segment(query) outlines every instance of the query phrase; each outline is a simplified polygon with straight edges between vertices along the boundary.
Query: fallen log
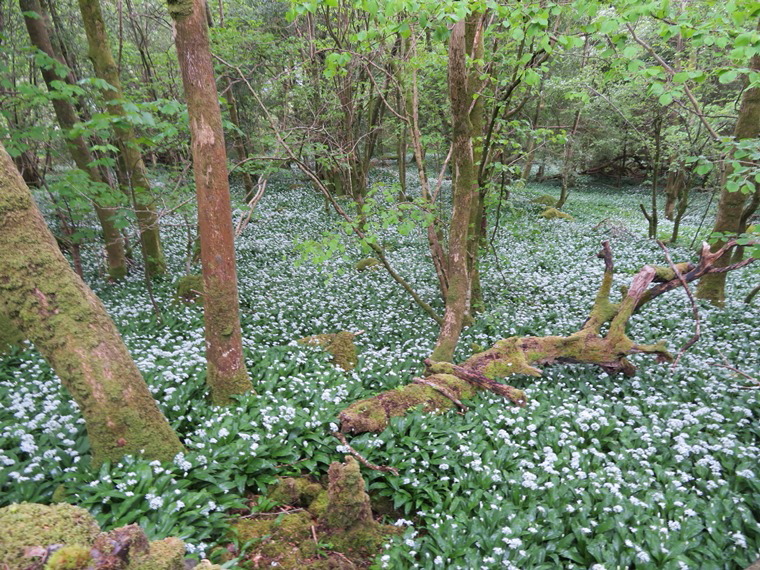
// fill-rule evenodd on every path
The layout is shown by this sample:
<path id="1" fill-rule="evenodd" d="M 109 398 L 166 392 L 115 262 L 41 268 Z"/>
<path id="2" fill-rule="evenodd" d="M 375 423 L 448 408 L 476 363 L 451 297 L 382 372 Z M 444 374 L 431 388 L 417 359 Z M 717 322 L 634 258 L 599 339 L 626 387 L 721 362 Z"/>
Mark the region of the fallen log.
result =
<path id="1" fill-rule="evenodd" d="M 729 240 L 719 251 L 711 252 L 709 244 L 703 243 L 698 263 L 680 263 L 662 267 L 646 265 L 632 279 L 630 285 L 621 290 L 622 297 L 618 303 L 610 300 L 614 270 L 612 252 L 608 241 L 603 242 L 598 257 L 604 260 L 605 271 L 588 318 L 579 331 L 568 336 L 512 337 L 498 341 L 491 348 L 475 354 L 461 364 L 427 361 L 425 377 L 408 384 L 353 403 L 339 414 L 341 433 L 380 432 L 387 427 L 391 419 L 419 406 L 426 411 L 446 410 L 454 405 L 462 408 L 461 400 L 473 397 L 476 391 L 485 389 L 501 395 L 521 407 L 528 402 L 524 391 L 496 381 L 501 378 L 522 374 L 536 377 L 541 376 L 541 367 L 563 362 L 585 363 L 598 366 L 610 374 L 634 375 L 636 367 L 626 358 L 633 354 L 649 354 L 661 362 L 671 362 L 673 358 L 662 341 L 650 345 L 636 343 L 628 337 L 626 332 L 628 321 L 642 306 L 657 297 L 680 286 L 685 286 L 707 274 L 736 270 L 756 260 L 752 258 L 724 267 L 715 267 L 715 261 L 738 245 L 735 240 Z"/>

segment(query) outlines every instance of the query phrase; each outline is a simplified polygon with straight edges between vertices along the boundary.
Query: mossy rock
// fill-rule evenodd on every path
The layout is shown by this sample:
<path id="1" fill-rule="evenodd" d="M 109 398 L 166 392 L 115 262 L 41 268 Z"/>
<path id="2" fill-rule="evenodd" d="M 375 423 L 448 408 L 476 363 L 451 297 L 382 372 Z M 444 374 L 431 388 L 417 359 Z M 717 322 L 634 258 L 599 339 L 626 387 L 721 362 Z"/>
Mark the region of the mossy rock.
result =
<path id="1" fill-rule="evenodd" d="M 202 275 L 186 275 L 178 280 L 175 287 L 177 298 L 186 303 L 200 303 L 204 293 L 204 287 Z"/>
<path id="2" fill-rule="evenodd" d="M 299 339 L 297 343 L 313 346 L 319 346 L 332 355 L 332 363 L 346 371 L 353 370 L 357 363 L 357 358 L 356 347 L 354 341 L 355 334 L 347 331 L 343 331 L 338 333 L 315 335 Z"/>
<path id="3" fill-rule="evenodd" d="M 557 199 L 549 195 L 542 195 L 532 200 L 531 199 L 531 203 L 543 205 L 551 208 L 555 207 L 558 201 Z"/>
<path id="4" fill-rule="evenodd" d="M 574 218 L 570 215 L 557 209 L 553 207 L 548 207 L 539 215 L 546 219 L 562 219 L 573 220 Z"/>
<path id="5" fill-rule="evenodd" d="M 19 503 L 0 508 L 0 559 L 6 566 L 8 570 L 24 570 L 33 561 L 25 556 L 25 549 L 36 546 L 45 547 L 55 544 L 90 547 L 101 530 L 95 520 L 86 510 L 64 503 L 53 505 L 43 505 L 31 503 Z"/>
<path id="6" fill-rule="evenodd" d="M 360 272 L 373 268 L 378 268 L 380 265 L 380 261 L 375 258 L 372 257 L 361 260 L 354 265 L 355 269 Z"/>

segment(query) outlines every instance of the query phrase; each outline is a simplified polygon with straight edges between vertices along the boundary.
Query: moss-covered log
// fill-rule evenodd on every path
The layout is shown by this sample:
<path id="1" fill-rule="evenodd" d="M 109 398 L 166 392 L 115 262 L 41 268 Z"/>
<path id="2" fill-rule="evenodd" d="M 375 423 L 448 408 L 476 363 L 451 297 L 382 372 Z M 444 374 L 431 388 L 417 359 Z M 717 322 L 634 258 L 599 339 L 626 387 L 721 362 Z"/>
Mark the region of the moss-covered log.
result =
<path id="1" fill-rule="evenodd" d="M 589 316 L 579 331 L 568 336 L 512 337 L 498 341 L 490 348 L 474 355 L 460 365 L 426 360 L 426 378 L 354 403 L 340 413 L 341 431 L 345 433 L 379 432 L 387 427 L 391 418 L 403 415 L 409 410 L 421 406 L 425 411 L 444 410 L 474 395 L 475 390 L 486 389 L 508 398 L 517 405 L 524 405 L 527 399 L 521 390 L 500 383 L 496 380 L 518 374 L 541 377 L 541 367 L 561 362 L 571 362 L 595 365 L 610 373 L 634 374 L 636 367 L 626 358 L 633 354 L 651 354 L 661 361 L 671 361 L 671 357 L 662 341 L 652 345 L 638 344 L 627 336 L 626 330 L 629 319 L 641 306 L 660 295 L 708 274 L 741 268 L 755 260 L 751 259 L 726 267 L 716 268 L 715 262 L 737 244 L 732 240 L 714 254 L 705 242 L 698 264 L 682 263 L 666 267 L 645 266 L 633 279 L 617 303 L 610 300 L 614 268 L 609 243 L 605 242 L 599 255 L 605 262 L 604 276 Z M 601 332 L 606 325 L 606 334 Z"/>
<path id="2" fill-rule="evenodd" d="M 53 368 L 78 405 L 85 420 L 94 461 L 116 460 L 124 455 L 141 453 L 150 458 L 168 460 L 182 450 L 181 443 L 160 411 L 101 302 L 71 269 L 56 244 L 19 173 L 4 148 L 0 145 L 0 285 L 0 313 L 6 315 L 23 336 L 32 341 Z"/>

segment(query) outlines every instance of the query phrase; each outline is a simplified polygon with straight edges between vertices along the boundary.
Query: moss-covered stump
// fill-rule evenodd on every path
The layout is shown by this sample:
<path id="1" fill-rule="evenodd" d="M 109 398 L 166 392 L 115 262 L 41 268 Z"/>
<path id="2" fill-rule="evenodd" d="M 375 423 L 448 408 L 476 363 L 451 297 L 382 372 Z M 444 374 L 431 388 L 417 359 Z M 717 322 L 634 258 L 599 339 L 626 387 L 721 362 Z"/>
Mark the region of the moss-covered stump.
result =
<path id="1" fill-rule="evenodd" d="M 369 269 L 375 268 L 379 268 L 381 262 L 375 258 L 371 257 L 358 261 L 354 266 L 355 270 L 360 272 L 365 271 Z"/>
<path id="2" fill-rule="evenodd" d="M 550 195 L 542 195 L 530 201 L 532 203 L 546 206 L 553 209 L 556 205 L 558 200 Z"/>
<path id="3" fill-rule="evenodd" d="M 399 528 L 376 523 L 358 464 L 352 457 L 346 457 L 346 464 L 334 463 L 330 466 L 328 490 L 306 478 L 283 478 L 268 492 L 269 499 L 288 500 L 292 512 L 284 511 L 279 514 L 267 513 L 254 518 L 241 519 L 233 525 L 238 543 L 249 544 L 248 554 L 241 567 L 250 569 L 276 567 L 288 570 L 307 569 L 314 570 L 367 568 L 389 536 L 398 532 Z"/>
<path id="4" fill-rule="evenodd" d="M 177 299 L 183 302 L 201 304 L 204 290 L 203 280 L 201 275 L 186 275 L 178 280 L 175 287 Z"/>
<path id="5" fill-rule="evenodd" d="M 280 478 L 280 479 L 267 493 L 268 498 L 281 504 L 303 508 L 312 511 L 311 506 L 316 501 L 326 495 L 324 488 L 318 483 L 316 483 L 305 477 L 295 478 L 290 477 Z"/>
<path id="6" fill-rule="evenodd" d="M 562 219 L 573 220 L 574 218 L 570 215 L 557 209 L 553 207 L 548 207 L 539 215 L 546 219 Z"/>
<path id="7" fill-rule="evenodd" d="M 91 546 L 100 531 L 95 519 L 85 510 L 65 503 L 49 506 L 31 503 L 19 503 L 0 508 L 0 561 L 6 565 L 8 570 L 22 570 L 30 566 L 33 560 L 25 555 L 26 551 L 34 547 L 45 547 L 56 544 L 68 546 Z"/>
<path id="8" fill-rule="evenodd" d="M 28 568 L 40 568 L 43 562 L 45 570 L 78 570 L 89 568 L 100 570 L 185 570 L 185 545 L 180 539 L 172 538 L 150 542 L 138 525 L 130 525 L 102 534 L 97 523 L 86 510 L 64 503 L 49 506 L 31 503 L 22 503 L 0 508 L 0 567 L 4 570 L 24 570 Z M 197 569 L 211 570 L 220 567 L 211 565 L 201 566 Z"/>
<path id="9" fill-rule="evenodd" d="M 353 370 L 357 363 L 357 356 L 356 347 L 354 341 L 355 334 L 347 331 L 336 333 L 315 335 L 299 339 L 297 343 L 313 346 L 319 346 L 332 355 L 332 363 L 346 371 Z"/>

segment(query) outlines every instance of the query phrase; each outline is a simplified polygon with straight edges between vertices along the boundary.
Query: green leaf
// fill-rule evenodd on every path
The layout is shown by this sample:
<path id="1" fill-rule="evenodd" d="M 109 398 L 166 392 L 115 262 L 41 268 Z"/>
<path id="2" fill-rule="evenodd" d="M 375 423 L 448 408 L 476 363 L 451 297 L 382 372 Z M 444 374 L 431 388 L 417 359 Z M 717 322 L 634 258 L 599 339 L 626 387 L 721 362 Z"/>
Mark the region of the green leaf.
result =
<path id="1" fill-rule="evenodd" d="M 732 82 L 737 79 L 738 73 L 736 70 L 730 70 L 719 73 L 718 80 L 721 84 L 727 84 Z"/>

